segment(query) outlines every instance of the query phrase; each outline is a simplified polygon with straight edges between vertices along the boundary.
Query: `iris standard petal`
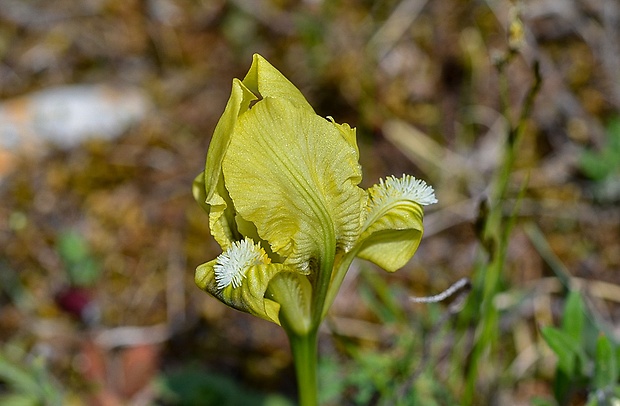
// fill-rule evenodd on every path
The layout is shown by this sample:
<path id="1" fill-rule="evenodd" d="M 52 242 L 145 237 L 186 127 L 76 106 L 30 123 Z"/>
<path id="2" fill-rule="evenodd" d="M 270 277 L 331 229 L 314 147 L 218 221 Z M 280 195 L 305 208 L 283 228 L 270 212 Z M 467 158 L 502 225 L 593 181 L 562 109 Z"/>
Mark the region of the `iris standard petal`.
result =
<path id="1" fill-rule="evenodd" d="M 236 209 L 244 219 L 254 224 L 261 238 L 269 243 L 273 251 L 285 259 L 284 263 L 304 272 L 309 272 L 311 260 L 316 259 L 326 250 L 349 249 L 357 239 L 360 231 L 361 210 L 365 192 L 357 186 L 361 178 L 361 172 L 357 159 L 357 152 L 332 123 L 303 108 L 299 108 L 287 100 L 267 97 L 258 102 L 238 119 L 223 164 L 225 183 Z"/>
<path id="2" fill-rule="evenodd" d="M 297 107 L 307 109 L 312 112 L 314 111 L 301 92 L 280 72 L 264 58 L 258 54 L 254 54 L 252 64 L 248 72 L 243 80 L 243 84 L 257 96 L 261 98 L 265 98 L 270 97 L 275 98 L 279 98 L 287 100 Z"/>
<path id="3" fill-rule="evenodd" d="M 234 222 L 235 213 L 225 187 L 222 172 L 222 161 L 229 145 L 232 132 L 238 116 L 248 109 L 252 101 L 256 100 L 256 96 L 238 80 L 234 78 L 230 97 L 224 112 L 217 124 L 209 146 L 204 173 L 204 201 L 201 205 L 205 203 L 209 206 L 209 223 L 212 235 L 224 250 L 229 248 L 231 243 L 240 237 Z M 194 196 L 202 198 L 202 194 L 194 192 Z"/>

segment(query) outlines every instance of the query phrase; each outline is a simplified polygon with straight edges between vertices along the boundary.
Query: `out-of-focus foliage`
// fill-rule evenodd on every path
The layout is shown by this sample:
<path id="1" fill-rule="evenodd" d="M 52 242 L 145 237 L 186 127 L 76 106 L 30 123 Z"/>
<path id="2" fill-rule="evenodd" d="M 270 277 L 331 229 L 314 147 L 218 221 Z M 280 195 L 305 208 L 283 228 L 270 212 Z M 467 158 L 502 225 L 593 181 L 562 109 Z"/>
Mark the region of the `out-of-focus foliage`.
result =
<path id="1" fill-rule="evenodd" d="M 68 231 L 59 235 L 57 250 L 67 272 L 70 283 L 77 286 L 92 286 L 96 283 L 100 276 L 100 269 L 96 259 L 92 257 L 86 240 L 77 233 Z"/>
<path id="2" fill-rule="evenodd" d="M 189 365 L 183 369 L 161 376 L 158 381 L 159 390 L 161 394 L 161 400 L 167 404 L 175 404 L 191 406 L 214 406 L 218 405 L 231 406 L 250 404 L 260 406 L 292 406 L 292 402 L 278 395 L 262 395 L 239 386 L 237 382 L 228 377 L 215 373 L 210 373 L 202 369 Z"/>
<path id="3" fill-rule="evenodd" d="M 588 406 L 607 405 L 620 401 L 620 385 L 618 367 L 620 360 L 620 349 L 605 332 L 599 331 L 579 292 L 571 291 L 568 296 L 565 304 L 561 328 L 547 326 L 542 328 L 541 332 L 546 342 L 558 358 L 558 362 L 554 384 L 554 396 L 558 405 L 570 404 L 579 392 L 587 392 Z M 552 402 L 546 402 L 541 399 L 537 404 L 555 404 Z"/>
<path id="4" fill-rule="evenodd" d="M 585 150 L 581 157 L 581 167 L 587 176 L 594 180 L 601 181 L 612 175 L 617 175 L 620 168 L 620 117 L 614 117 L 608 126 L 607 131 L 608 138 L 606 144 L 601 151 Z"/>
<path id="5" fill-rule="evenodd" d="M 16 343 L 4 345 L 0 352 L 0 382 L 4 388 L 0 396 L 0 403 L 9 406 L 16 406 L 59 405 L 63 403 L 64 393 L 60 386 L 52 376 L 47 368 L 45 358 L 41 355 L 27 354 Z"/>
<path id="6" fill-rule="evenodd" d="M 594 181 L 592 189 L 594 195 L 597 200 L 603 203 L 614 204 L 620 202 L 620 116 L 615 116 L 610 121 L 607 127 L 607 140 L 600 150 L 587 149 L 583 151 L 580 161 L 580 165 L 582 170 L 586 176 Z"/>

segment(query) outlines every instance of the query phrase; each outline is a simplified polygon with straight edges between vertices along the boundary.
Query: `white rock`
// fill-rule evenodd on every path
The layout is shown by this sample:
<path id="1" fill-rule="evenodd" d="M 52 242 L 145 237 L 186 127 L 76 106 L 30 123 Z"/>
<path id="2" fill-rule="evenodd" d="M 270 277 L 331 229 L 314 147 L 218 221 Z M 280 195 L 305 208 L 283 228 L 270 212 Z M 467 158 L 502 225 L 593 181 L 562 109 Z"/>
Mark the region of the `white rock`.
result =
<path id="1" fill-rule="evenodd" d="M 62 148 L 69 148 L 75 146 L 84 140 L 92 138 L 112 139 L 122 135 L 131 125 L 140 121 L 152 107 L 144 92 L 134 87 L 115 87 L 107 85 L 73 85 L 46 89 L 0 103 L 0 149 L 8 150 L 31 149 L 49 142 Z"/>

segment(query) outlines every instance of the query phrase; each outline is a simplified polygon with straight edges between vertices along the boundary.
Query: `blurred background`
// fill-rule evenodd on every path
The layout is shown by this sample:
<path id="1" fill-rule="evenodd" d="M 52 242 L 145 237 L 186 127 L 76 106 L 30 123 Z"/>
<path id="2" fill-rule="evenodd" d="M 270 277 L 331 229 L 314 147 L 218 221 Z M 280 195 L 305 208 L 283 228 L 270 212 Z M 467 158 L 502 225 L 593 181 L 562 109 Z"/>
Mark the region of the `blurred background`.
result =
<path id="1" fill-rule="evenodd" d="M 254 53 L 260 53 L 301 89 L 319 114 L 357 127 L 365 189 L 387 175 L 413 174 L 434 186 L 439 203 L 426 209 L 425 236 L 415 257 L 400 271 L 390 275 L 364 262 L 354 263 L 321 334 L 321 398 L 325 405 L 457 404 L 583 404 L 594 395 L 606 401 L 617 397 L 617 362 L 604 383 L 599 378 L 601 358 L 620 360 L 615 344 L 620 336 L 620 4 L 615 0 L 468 0 L 85 0 L 0 0 L 0 398 L 2 404 L 183 405 L 293 405 L 296 388 L 286 336 L 277 326 L 227 308 L 193 286 L 194 268 L 220 254 L 209 234 L 206 215 L 191 197 L 191 181 L 202 169 L 212 131 L 226 103 L 233 77 L 243 78 Z M 465 276 L 474 285 L 437 304 L 415 304 L 409 297 L 435 295 Z M 576 328 L 562 315 L 568 307 L 585 317 Z M 610 353 L 601 352 L 600 336 L 612 343 Z M 567 301 L 568 291 L 579 291 L 581 300 Z"/>

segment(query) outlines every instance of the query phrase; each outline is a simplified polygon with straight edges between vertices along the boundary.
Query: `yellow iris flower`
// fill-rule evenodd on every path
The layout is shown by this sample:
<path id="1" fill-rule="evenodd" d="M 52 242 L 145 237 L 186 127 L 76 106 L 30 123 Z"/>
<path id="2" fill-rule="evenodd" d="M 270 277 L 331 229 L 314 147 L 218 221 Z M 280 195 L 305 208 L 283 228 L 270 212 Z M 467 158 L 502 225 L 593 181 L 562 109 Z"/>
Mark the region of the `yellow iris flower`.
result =
<path id="1" fill-rule="evenodd" d="M 289 332 L 302 335 L 317 328 L 332 302 L 353 259 L 359 257 L 370 261 L 391 272 L 403 266 L 415 254 L 423 232 L 423 206 L 436 202 L 433 189 L 424 182 L 408 175 L 399 178 L 389 177 L 367 190 L 360 188 L 361 172 L 355 129 L 317 115 L 298 89 L 260 55 L 254 55 L 252 66 L 243 80 L 234 79 L 230 98 L 214 132 L 207 156 L 205 170 L 194 181 L 193 194 L 208 213 L 211 233 L 223 250 L 222 255 L 196 268 L 196 285 L 228 305 L 281 325 Z"/>

